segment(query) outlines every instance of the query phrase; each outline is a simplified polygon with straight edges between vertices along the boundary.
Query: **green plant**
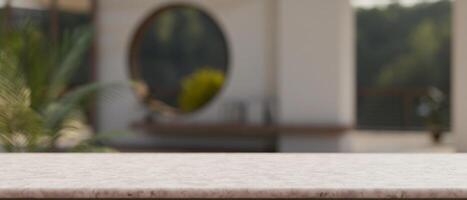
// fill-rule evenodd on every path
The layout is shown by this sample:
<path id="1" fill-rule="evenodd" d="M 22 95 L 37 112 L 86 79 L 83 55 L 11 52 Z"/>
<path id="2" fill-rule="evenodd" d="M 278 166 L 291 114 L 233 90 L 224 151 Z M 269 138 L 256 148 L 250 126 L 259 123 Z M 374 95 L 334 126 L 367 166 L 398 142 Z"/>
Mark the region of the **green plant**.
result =
<path id="1" fill-rule="evenodd" d="M 86 126 L 82 108 L 94 93 L 107 85 L 96 83 L 80 86 L 72 90 L 68 86 L 84 55 L 90 44 L 92 33 L 89 28 L 81 28 L 66 34 L 59 43 L 51 43 L 33 24 L 23 24 L 0 32 L 0 144 L 6 152 L 40 152 L 63 151 L 90 151 L 103 150 L 93 144 L 100 139 L 92 134 L 80 134 Z M 66 145 L 59 145 L 69 137 L 76 139 Z"/>
<path id="2" fill-rule="evenodd" d="M 211 100 L 219 91 L 224 83 L 224 74 L 222 71 L 208 68 L 204 68 L 196 71 L 182 80 L 182 88 L 181 93 L 178 100 L 179 104 L 179 108 L 184 112 L 190 112 L 195 110 L 203 106 Z"/>
<path id="3" fill-rule="evenodd" d="M 443 113 L 446 109 L 446 98 L 443 92 L 437 88 L 431 87 L 427 89 L 427 94 L 420 99 L 420 103 L 418 107 L 418 113 L 425 121 L 426 127 L 431 131 L 434 143 L 439 143 L 441 139 L 441 135 L 443 131 L 444 125 Z"/>

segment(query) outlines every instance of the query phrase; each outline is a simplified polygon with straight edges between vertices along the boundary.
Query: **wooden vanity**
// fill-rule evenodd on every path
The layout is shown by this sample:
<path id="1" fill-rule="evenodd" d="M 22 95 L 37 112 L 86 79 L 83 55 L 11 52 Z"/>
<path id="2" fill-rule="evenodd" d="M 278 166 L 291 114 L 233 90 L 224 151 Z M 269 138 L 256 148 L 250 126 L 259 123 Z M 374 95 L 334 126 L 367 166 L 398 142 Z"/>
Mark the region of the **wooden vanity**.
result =
<path id="1" fill-rule="evenodd" d="M 221 154 L 174 154 L 0 154 L 0 198 L 13 199 L 28 199 L 32 198 L 57 199 L 467 199 L 467 155 L 463 154 Z"/>

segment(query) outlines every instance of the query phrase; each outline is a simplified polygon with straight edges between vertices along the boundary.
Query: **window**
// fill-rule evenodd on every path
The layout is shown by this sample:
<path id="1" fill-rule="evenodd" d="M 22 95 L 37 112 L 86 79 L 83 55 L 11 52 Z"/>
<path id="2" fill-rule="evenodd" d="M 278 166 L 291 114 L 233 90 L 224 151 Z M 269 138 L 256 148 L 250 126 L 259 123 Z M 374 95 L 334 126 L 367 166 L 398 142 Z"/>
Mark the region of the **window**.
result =
<path id="1" fill-rule="evenodd" d="M 59 41 L 64 36 L 77 28 L 87 27 L 91 28 L 92 24 L 92 5 L 91 0 L 75 0 L 71 1 L 67 0 L 56 0 L 54 1 L 11 1 L 1 7 L 0 8 L 0 19 L 6 20 L 6 24 L 14 26 L 20 26 L 26 23 L 34 24 L 47 38 L 45 39 L 52 41 Z M 93 65 L 91 57 L 91 49 L 89 49 L 81 63 L 81 66 L 71 82 L 70 88 L 72 87 L 92 81 L 92 69 Z"/>
<path id="2" fill-rule="evenodd" d="M 451 1 L 445 0 L 392 1 L 388 3 L 373 1 L 355 0 L 357 27 L 357 84 L 358 92 L 357 123 L 360 128 L 379 129 L 417 129 L 434 125 L 449 129 L 450 119 L 450 99 L 451 33 Z"/>

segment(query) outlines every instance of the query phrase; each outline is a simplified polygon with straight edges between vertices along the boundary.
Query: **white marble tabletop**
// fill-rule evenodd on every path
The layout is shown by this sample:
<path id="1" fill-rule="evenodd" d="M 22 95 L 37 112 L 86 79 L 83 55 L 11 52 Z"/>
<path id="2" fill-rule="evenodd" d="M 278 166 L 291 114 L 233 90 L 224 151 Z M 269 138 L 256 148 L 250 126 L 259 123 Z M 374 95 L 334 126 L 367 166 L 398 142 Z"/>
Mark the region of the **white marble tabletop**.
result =
<path id="1" fill-rule="evenodd" d="M 467 198 L 467 155 L 463 154 L 288 154 L 0 154 L 0 198 L 249 198 L 253 199 L 264 198 L 388 198 Z"/>

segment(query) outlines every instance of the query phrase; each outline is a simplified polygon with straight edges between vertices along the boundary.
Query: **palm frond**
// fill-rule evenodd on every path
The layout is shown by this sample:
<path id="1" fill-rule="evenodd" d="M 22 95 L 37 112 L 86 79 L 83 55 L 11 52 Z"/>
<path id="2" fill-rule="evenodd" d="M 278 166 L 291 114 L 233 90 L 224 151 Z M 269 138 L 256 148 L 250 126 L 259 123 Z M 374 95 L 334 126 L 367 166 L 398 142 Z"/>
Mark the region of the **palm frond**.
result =
<path id="1" fill-rule="evenodd" d="M 57 151 L 56 143 L 63 130 L 70 129 L 69 121 L 73 119 L 74 113 L 81 112 L 84 105 L 89 100 L 100 90 L 105 89 L 112 90 L 118 88 L 119 84 L 108 84 L 96 83 L 80 86 L 73 90 L 67 91 L 71 80 L 89 46 L 92 36 L 90 29 L 84 28 L 77 31 L 66 33 L 62 41 L 50 44 L 46 37 L 42 34 L 36 26 L 29 24 L 24 24 L 17 29 L 0 30 L 0 143 L 5 151 L 16 152 Z M 103 150 L 96 143 L 101 140 L 103 136 L 97 137 L 92 137 L 81 143 L 75 148 L 67 150 L 80 151 L 98 151 Z M 113 94 L 111 91 L 105 94 Z"/>
<path id="2" fill-rule="evenodd" d="M 112 84 L 92 83 L 78 88 L 70 92 L 64 96 L 54 104 L 50 104 L 46 109 L 44 114 L 45 120 L 45 126 L 49 129 L 57 131 L 61 128 L 61 124 L 66 120 L 67 116 L 71 114 L 74 110 L 79 108 L 88 100 L 98 91 L 104 89 L 110 89 L 119 87 L 119 84 Z"/>
<path id="3" fill-rule="evenodd" d="M 92 37 L 92 33 L 88 28 L 84 28 L 70 34 L 66 34 L 59 51 L 59 57 L 63 57 L 63 60 L 58 61 L 59 65 L 58 70 L 53 74 L 48 90 L 48 100 L 52 101 L 60 96 L 61 94 L 69 84 L 69 82 L 77 69 L 80 65 L 82 58 L 86 52 L 89 47 Z"/>
<path id="4" fill-rule="evenodd" d="M 51 53 L 53 52 L 53 49 L 44 36 L 34 24 L 27 22 L 25 22 L 22 28 L 16 29 L 11 28 L 4 32 L 2 35 L 0 47 L 1 51 L 5 53 L 10 60 L 15 60 L 16 62 L 14 67 L 21 72 L 25 82 L 30 91 L 31 106 L 37 110 L 40 106 L 44 104 L 44 94 L 46 93 L 50 75 L 50 73 L 53 69 Z"/>
<path id="5" fill-rule="evenodd" d="M 27 106 L 30 104 L 30 91 L 26 84 L 24 77 L 21 71 L 16 66 L 16 60 L 9 58 L 7 53 L 0 51 L 0 105 L 4 105 L 19 104 Z"/>
<path id="6" fill-rule="evenodd" d="M 49 91 L 48 84 L 50 80 L 50 75 L 54 70 L 54 50 L 52 46 L 47 46 L 46 41 L 41 34 L 34 32 L 34 30 L 25 33 L 23 37 L 27 42 L 27 46 L 23 48 L 21 56 L 21 60 L 20 67 L 22 68 L 25 75 L 28 87 L 31 89 L 31 103 L 33 108 L 37 110 L 47 103 L 46 100 L 46 95 Z"/>
<path id="7" fill-rule="evenodd" d="M 7 144 L 8 148 L 12 148 L 16 151 L 34 151 L 38 147 L 36 143 L 40 137 L 48 132 L 44 127 L 44 123 L 41 115 L 33 110 L 29 107 L 24 105 L 11 105 L 2 107 L 2 112 L 0 112 L 0 135 L 2 135 L 0 141 Z"/>

